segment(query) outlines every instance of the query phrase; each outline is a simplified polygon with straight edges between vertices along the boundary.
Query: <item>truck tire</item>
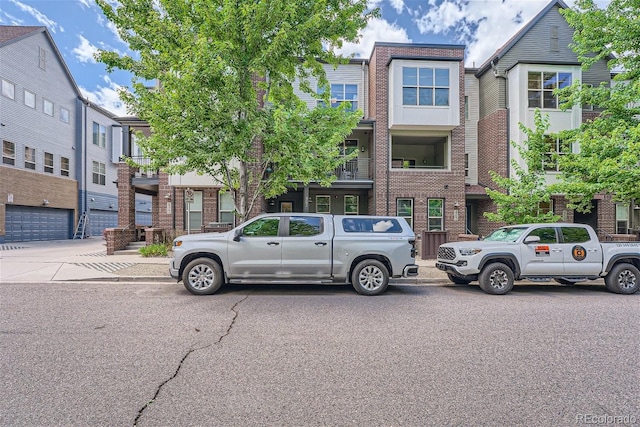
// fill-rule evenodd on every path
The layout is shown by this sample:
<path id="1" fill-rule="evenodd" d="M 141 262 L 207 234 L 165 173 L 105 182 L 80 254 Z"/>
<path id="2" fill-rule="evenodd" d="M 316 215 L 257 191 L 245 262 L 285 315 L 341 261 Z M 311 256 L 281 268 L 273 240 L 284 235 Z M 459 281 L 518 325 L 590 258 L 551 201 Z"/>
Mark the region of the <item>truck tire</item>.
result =
<path id="1" fill-rule="evenodd" d="M 514 282 L 514 274 L 510 267 L 502 263 L 497 262 L 486 265 L 479 274 L 478 281 L 481 289 L 487 293 L 494 295 L 500 295 L 505 294 L 513 288 Z"/>
<path id="2" fill-rule="evenodd" d="M 632 294 L 638 291 L 640 284 L 640 270 L 633 265 L 628 263 L 621 263 L 614 266 L 604 279 L 607 290 L 614 293 L 623 294 Z"/>
<path id="3" fill-rule="evenodd" d="M 389 278 L 389 274 L 387 269 L 382 262 L 372 259 L 367 259 L 358 263 L 352 272 L 351 279 L 352 285 L 357 292 L 363 295 L 374 296 L 382 293 L 387 289 Z"/>
<path id="4" fill-rule="evenodd" d="M 214 294 L 221 287 L 223 280 L 223 274 L 221 266 L 214 260 L 207 258 L 197 258 L 189 263 L 185 268 L 182 275 L 183 284 L 190 293 L 197 295 L 207 295 Z"/>
<path id="5" fill-rule="evenodd" d="M 453 274 L 448 273 L 448 278 L 452 283 L 460 285 L 467 285 L 473 280 L 465 279 L 457 276 L 451 275 Z"/>

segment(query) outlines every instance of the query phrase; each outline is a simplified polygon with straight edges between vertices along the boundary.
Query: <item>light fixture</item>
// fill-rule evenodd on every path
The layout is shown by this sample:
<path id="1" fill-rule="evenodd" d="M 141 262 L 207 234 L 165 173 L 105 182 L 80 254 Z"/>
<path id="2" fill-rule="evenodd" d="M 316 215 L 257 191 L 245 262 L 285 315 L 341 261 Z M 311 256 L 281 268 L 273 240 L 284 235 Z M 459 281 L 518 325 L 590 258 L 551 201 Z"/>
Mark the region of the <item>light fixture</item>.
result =
<path id="1" fill-rule="evenodd" d="M 45 206 L 49 205 L 49 203 L 48 199 L 43 199 L 43 203 L 41 203 Z"/>
<path id="2" fill-rule="evenodd" d="M 96 201 L 94 200 L 96 199 L 92 197 L 90 200 L 92 202 Z"/>
<path id="3" fill-rule="evenodd" d="M 165 195 L 164 198 L 167 200 L 171 200 L 171 196 L 169 193 Z"/>
<path id="4" fill-rule="evenodd" d="M 459 209 L 459 205 L 460 206 L 458 202 L 456 201 L 454 204 L 454 209 L 457 209 L 455 210 Z"/>
<path id="5" fill-rule="evenodd" d="M 363 144 L 361 147 L 361 152 L 365 153 L 363 152 L 365 152 L 365 147 Z"/>

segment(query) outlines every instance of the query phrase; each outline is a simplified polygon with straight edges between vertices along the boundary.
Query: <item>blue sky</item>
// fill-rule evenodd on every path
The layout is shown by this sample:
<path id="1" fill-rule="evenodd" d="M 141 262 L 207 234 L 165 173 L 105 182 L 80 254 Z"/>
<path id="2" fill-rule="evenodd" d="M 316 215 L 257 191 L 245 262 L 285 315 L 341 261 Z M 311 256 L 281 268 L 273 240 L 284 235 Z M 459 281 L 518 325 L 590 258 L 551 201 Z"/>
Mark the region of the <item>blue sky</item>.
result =
<path id="1" fill-rule="evenodd" d="M 466 63 L 468 67 L 479 66 L 514 34 L 548 4 L 550 0 L 369 0 L 370 7 L 380 7 L 381 17 L 370 22 L 364 30 L 360 44 L 344 46 L 342 54 L 368 58 L 374 43 L 378 41 L 385 42 L 438 43 L 466 45 Z M 93 0 L 0 0 L 0 25 L 42 25 L 47 27 L 73 76 L 85 97 L 117 115 L 127 115 L 125 107 L 118 99 L 117 87 L 130 85 L 131 77 L 123 72 L 107 73 L 104 65 L 96 62 L 92 55 L 98 48 L 116 51 L 123 53 L 128 52 L 128 46 L 120 40 L 112 24 L 108 22 Z M 572 6 L 574 0 L 564 0 L 567 5 Z M 117 4 L 116 0 L 109 0 L 113 4 Z"/>

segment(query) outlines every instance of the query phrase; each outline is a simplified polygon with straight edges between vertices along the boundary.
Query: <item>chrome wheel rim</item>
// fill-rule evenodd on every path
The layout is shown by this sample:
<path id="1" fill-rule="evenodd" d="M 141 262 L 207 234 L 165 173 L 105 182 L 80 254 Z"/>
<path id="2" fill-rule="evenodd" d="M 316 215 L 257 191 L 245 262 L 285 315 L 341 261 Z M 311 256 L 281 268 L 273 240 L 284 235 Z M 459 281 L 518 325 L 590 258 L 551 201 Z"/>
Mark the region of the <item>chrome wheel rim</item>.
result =
<path id="1" fill-rule="evenodd" d="M 618 275 L 618 284 L 621 289 L 625 289 L 627 290 L 635 288 L 637 279 L 635 274 L 629 270 L 622 270 Z"/>
<path id="2" fill-rule="evenodd" d="M 377 266 L 368 265 L 363 268 L 360 272 L 358 276 L 358 281 L 361 286 L 365 289 L 370 291 L 375 290 L 379 288 L 383 285 L 384 281 L 384 275 L 382 271 Z"/>
<path id="3" fill-rule="evenodd" d="M 489 278 L 490 284 L 493 288 L 497 290 L 501 290 L 506 287 L 508 282 L 508 278 L 507 273 L 503 270 L 496 270 L 491 273 Z"/>
<path id="4" fill-rule="evenodd" d="M 214 270 L 209 266 L 205 264 L 200 264 L 191 269 L 188 276 L 189 284 L 195 289 L 200 290 L 204 290 L 212 286 L 214 282 L 215 274 Z"/>

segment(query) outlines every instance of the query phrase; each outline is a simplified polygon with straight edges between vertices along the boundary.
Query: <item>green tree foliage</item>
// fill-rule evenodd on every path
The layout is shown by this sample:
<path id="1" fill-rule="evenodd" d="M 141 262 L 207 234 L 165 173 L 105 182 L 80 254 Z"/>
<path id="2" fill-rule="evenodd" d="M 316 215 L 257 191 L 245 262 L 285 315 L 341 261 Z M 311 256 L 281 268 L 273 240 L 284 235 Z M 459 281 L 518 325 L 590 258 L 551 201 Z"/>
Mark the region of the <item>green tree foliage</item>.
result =
<path id="1" fill-rule="evenodd" d="M 613 195 L 616 201 L 627 202 L 640 199 L 640 21 L 640 3 L 634 0 L 612 0 L 605 9 L 599 9 L 592 0 L 577 0 L 573 9 L 566 9 L 561 12 L 575 31 L 572 46 L 586 70 L 600 60 L 606 60 L 610 69 L 620 71 L 615 77 L 611 85 L 604 84 L 598 87 L 590 87 L 577 82 L 569 88 L 561 90 L 559 94 L 568 101 L 565 106 L 592 104 L 602 113 L 594 120 L 584 123 L 579 129 L 565 132 L 564 138 L 576 142 L 579 147 L 578 153 L 570 153 L 560 157 L 559 164 L 562 172 L 560 182 L 555 189 L 566 194 L 571 207 L 583 212 L 589 212 L 594 195 L 606 193 Z"/>
<path id="2" fill-rule="evenodd" d="M 300 79 L 300 90 L 315 94 L 315 80 L 324 88 L 328 86 L 322 63 L 337 65 L 346 60 L 333 52 L 346 41 L 356 41 L 360 30 L 377 11 L 367 11 L 365 0 L 122 0 L 115 7 L 109 0 L 96 0 L 106 16 L 115 26 L 120 36 L 137 55 L 131 56 L 112 51 L 100 50 L 96 57 L 109 68 L 126 70 L 134 74 L 132 89 L 121 93 L 131 113 L 149 123 L 153 134 L 137 140 L 145 154 L 152 159 L 152 166 L 173 173 L 192 171 L 217 177 L 220 185 L 233 192 L 236 211 L 241 220 L 246 218 L 261 194 L 268 198 L 286 192 L 291 180 L 306 184 L 314 180 L 328 186 L 334 178 L 331 173 L 341 162 L 338 146 L 357 124 L 363 113 L 347 111 L 346 107 L 309 109 L 294 93 L 293 82 Z M 324 90 L 324 105 L 329 105 L 330 90 Z M 149 81 L 161 82 L 155 89 L 148 89 Z"/>
<path id="3" fill-rule="evenodd" d="M 486 188 L 487 193 L 497 207 L 497 213 L 485 212 L 484 215 L 489 221 L 505 223 L 508 225 L 517 224 L 547 222 L 556 222 L 561 218 L 551 212 L 541 212 L 539 203 L 549 203 L 551 196 L 550 188 L 546 185 L 544 163 L 549 160 L 546 155 L 547 147 L 545 143 L 545 135 L 549 127 L 548 117 L 542 115 L 537 109 L 534 116 L 535 130 L 529 129 L 520 123 L 520 129 L 527 135 L 527 139 L 522 145 L 518 145 L 512 140 L 511 144 L 518 152 L 525 165 L 521 165 L 515 158 L 510 161 L 516 176 L 504 177 L 493 171 L 489 171 L 492 179 L 502 191 Z"/>

